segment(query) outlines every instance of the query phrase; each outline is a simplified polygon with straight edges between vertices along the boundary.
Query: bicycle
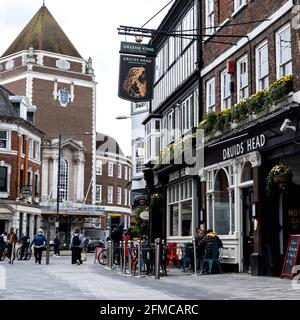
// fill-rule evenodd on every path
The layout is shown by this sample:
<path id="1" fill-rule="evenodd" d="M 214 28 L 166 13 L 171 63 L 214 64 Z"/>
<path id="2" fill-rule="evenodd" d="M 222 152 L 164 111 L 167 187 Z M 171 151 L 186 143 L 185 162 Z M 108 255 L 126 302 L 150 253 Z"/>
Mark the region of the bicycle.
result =
<path id="1" fill-rule="evenodd" d="M 32 249 L 29 247 L 24 248 L 23 255 L 22 257 L 21 253 L 22 255 L 22 249 L 21 247 L 17 249 L 17 260 L 26 260 L 26 261 L 30 260 L 30 259 L 32 255 Z"/>
<path id="2" fill-rule="evenodd" d="M 98 255 L 98 262 L 102 265 L 106 265 L 107 263 L 107 250 L 105 247 Z M 114 250 L 113 261 L 113 262 L 115 265 L 119 265 L 120 263 L 118 258 L 118 254 L 117 250 Z"/>

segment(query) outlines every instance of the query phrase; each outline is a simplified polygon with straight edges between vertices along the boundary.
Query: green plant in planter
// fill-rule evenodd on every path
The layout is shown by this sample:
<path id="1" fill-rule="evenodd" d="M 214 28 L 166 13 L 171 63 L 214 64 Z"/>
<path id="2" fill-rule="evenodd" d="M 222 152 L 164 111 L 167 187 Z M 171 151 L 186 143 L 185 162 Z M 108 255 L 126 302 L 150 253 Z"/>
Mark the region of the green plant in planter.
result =
<path id="1" fill-rule="evenodd" d="M 226 126 L 226 122 L 225 111 L 219 111 L 218 113 L 217 111 L 217 116 L 215 128 L 218 132 L 219 131 L 223 132 Z"/>
<path id="2" fill-rule="evenodd" d="M 266 90 L 263 90 L 256 93 L 256 94 L 251 96 L 247 101 L 249 113 L 256 114 L 260 112 L 264 109 L 266 104 L 267 92 Z"/>
<path id="3" fill-rule="evenodd" d="M 293 88 L 292 87 L 292 76 L 290 75 L 291 76 L 286 76 L 277 81 L 272 84 L 271 84 L 270 88 L 268 92 L 268 102 L 271 104 L 283 98 L 291 92 Z"/>
<path id="4" fill-rule="evenodd" d="M 246 100 L 242 100 L 233 107 L 231 112 L 232 114 L 232 120 L 239 123 L 240 122 L 246 118 L 249 114 L 248 105 Z"/>
<path id="5" fill-rule="evenodd" d="M 266 185 L 267 193 L 269 194 L 272 192 L 274 184 L 279 182 L 284 192 L 287 192 L 288 185 L 291 183 L 292 177 L 292 173 L 291 169 L 284 164 L 281 163 L 281 164 L 274 166 L 270 171 L 267 177 L 266 181 Z"/>

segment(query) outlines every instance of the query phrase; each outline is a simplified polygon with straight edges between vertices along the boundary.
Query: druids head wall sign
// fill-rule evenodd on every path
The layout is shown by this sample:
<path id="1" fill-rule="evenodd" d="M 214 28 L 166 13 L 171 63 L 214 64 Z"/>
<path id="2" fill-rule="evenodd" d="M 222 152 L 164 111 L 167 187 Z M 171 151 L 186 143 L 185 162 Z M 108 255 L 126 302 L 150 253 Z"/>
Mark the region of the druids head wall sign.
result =
<path id="1" fill-rule="evenodd" d="M 263 135 L 253 137 L 241 142 L 223 149 L 223 159 L 224 161 L 230 159 L 255 151 L 259 150 L 265 146 L 267 141 L 266 136 L 262 134 Z"/>

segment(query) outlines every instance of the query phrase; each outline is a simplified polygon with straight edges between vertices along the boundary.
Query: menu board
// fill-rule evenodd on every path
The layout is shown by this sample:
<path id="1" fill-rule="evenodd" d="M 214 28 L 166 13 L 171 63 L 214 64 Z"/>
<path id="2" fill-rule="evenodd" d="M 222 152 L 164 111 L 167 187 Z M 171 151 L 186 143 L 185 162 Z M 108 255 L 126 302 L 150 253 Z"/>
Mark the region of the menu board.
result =
<path id="1" fill-rule="evenodd" d="M 289 241 L 289 243 L 287 249 L 283 267 L 281 277 L 289 277 L 294 278 L 292 277 L 296 274 L 294 268 L 298 263 L 299 252 L 300 248 L 300 235 L 291 235 Z"/>

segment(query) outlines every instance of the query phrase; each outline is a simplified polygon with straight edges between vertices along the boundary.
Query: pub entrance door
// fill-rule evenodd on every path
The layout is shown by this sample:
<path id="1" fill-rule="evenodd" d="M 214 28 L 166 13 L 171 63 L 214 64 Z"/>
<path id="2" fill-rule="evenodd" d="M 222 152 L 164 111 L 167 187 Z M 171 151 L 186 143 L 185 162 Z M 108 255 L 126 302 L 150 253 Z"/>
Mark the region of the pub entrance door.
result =
<path id="1" fill-rule="evenodd" d="M 252 202 L 253 188 L 252 187 L 246 188 L 241 189 L 241 194 L 242 202 L 241 200 L 242 207 L 241 205 L 242 213 L 242 224 L 243 232 L 242 230 L 243 256 L 243 271 L 246 272 L 251 273 L 250 258 L 254 251 L 254 230 L 252 210 Z"/>

